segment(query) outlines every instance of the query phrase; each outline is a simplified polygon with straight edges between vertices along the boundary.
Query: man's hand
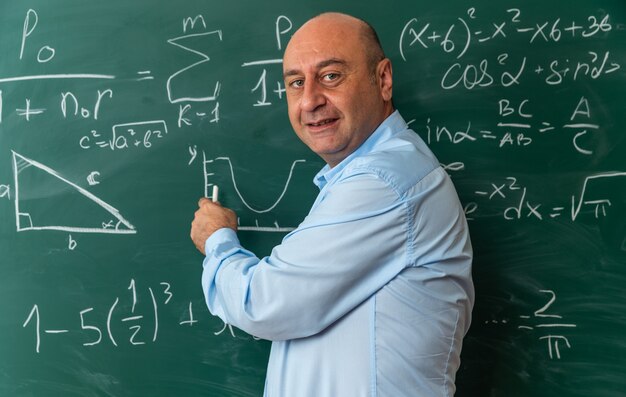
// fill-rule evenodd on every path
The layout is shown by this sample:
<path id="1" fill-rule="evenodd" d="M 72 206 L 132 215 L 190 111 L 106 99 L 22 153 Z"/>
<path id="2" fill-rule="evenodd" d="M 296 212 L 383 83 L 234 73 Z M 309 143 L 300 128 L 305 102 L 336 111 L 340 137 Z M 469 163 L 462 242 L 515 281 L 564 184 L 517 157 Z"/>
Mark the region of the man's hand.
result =
<path id="1" fill-rule="evenodd" d="M 215 203 L 206 198 L 201 198 L 198 203 L 199 209 L 195 212 L 195 216 L 192 222 L 190 236 L 196 247 L 202 254 L 205 254 L 205 242 L 216 230 L 223 228 L 230 228 L 237 231 L 237 216 L 234 211 L 221 206 L 219 203 Z"/>

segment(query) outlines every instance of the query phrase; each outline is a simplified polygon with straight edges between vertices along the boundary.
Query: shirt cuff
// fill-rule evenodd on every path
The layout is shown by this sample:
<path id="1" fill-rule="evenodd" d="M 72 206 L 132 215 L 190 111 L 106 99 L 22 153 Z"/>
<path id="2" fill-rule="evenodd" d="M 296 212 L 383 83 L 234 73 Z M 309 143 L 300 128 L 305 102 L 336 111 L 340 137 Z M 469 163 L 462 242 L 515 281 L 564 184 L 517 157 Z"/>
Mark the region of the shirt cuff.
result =
<path id="1" fill-rule="evenodd" d="M 205 242 L 205 250 L 206 256 L 219 256 L 220 247 L 224 247 L 224 243 L 231 243 L 230 246 L 235 245 L 239 245 L 239 241 L 236 233 L 237 232 L 230 228 L 221 228 L 214 232 Z"/>

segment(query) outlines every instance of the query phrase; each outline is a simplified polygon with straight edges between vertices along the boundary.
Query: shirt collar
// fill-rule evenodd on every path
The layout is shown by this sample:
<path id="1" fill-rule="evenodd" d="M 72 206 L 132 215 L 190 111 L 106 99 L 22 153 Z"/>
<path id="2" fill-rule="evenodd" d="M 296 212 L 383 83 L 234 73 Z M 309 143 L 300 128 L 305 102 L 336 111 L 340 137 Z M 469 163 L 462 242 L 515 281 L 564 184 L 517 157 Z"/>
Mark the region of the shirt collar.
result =
<path id="1" fill-rule="evenodd" d="M 354 158 L 361 156 L 370 152 L 376 147 L 378 143 L 382 142 L 388 139 L 398 131 L 404 130 L 408 128 L 407 124 L 397 110 L 396 110 L 384 120 L 372 134 L 352 153 L 341 162 L 332 168 L 327 164 L 315 175 L 313 182 L 320 190 L 336 175 L 340 173 Z"/>

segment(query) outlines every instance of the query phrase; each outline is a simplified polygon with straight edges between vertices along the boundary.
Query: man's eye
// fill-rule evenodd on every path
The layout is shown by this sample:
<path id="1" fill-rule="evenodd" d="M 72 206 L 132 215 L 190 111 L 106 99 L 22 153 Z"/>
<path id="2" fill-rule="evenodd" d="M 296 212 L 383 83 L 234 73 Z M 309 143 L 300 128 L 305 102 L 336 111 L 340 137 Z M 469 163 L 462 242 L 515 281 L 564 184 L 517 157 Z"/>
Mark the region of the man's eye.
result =
<path id="1" fill-rule="evenodd" d="M 325 75 L 324 74 L 323 79 L 326 81 L 333 81 L 339 78 L 339 74 L 335 73 L 329 73 Z"/>
<path id="2" fill-rule="evenodd" d="M 304 85 L 304 81 L 302 80 L 293 80 L 289 85 L 294 88 L 298 88 L 303 86 Z"/>

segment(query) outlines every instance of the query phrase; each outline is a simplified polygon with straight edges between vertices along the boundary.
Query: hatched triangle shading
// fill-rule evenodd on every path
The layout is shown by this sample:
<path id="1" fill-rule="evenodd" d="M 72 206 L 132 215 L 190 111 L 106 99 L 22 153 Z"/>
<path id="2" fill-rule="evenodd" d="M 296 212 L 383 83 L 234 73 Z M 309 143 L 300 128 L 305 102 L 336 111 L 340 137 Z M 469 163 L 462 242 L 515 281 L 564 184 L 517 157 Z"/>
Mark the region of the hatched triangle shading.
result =
<path id="1" fill-rule="evenodd" d="M 55 230 L 82 233 L 132 234 L 137 232 L 134 226 L 123 217 L 118 210 L 90 192 L 65 178 L 53 169 L 43 164 L 12 151 L 13 155 L 13 162 L 15 197 L 16 228 L 18 232 L 33 230 Z"/>

